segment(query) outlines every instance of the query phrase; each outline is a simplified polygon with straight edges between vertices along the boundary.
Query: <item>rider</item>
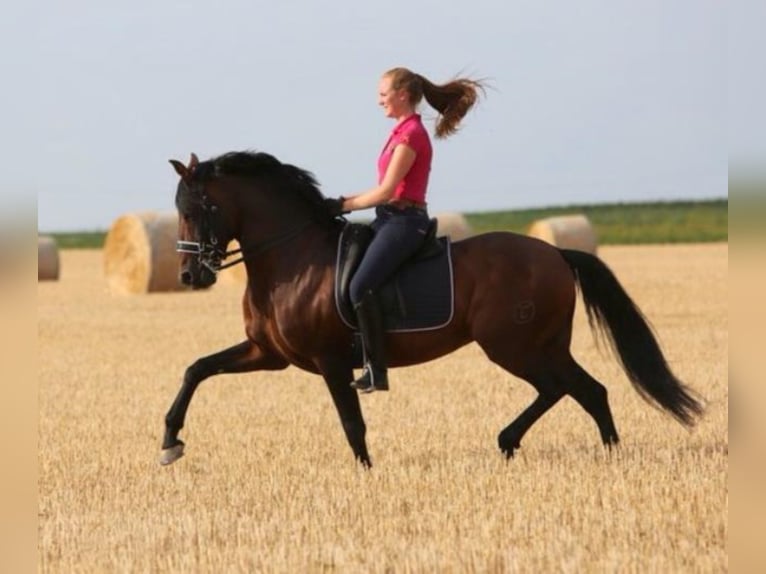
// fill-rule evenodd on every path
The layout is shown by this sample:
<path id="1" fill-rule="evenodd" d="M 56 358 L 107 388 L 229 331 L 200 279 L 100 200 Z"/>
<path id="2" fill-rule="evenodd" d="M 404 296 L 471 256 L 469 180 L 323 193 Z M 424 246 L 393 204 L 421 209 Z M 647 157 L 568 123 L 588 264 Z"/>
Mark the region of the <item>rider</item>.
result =
<path id="1" fill-rule="evenodd" d="M 379 105 L 383 107 L 386 116 L 397 121 L 378 159 L 378 185 L 354 196 L 326 200 L 331 210 L 337 214 L 376 206 L 376 218 L 371 224 L 374 236 L 350 284 L 350 298 L 354 308 L 365 351 L 366 362 L 362 376 L 351 386 L 366 394 L 375 390 L 388 390 L 387 369 L 384 341 L 384 326 L 376 292 L 400 265 L 421 247 L 429 224 L 426 200 L 426 193 L 432 157 L 432 149 L 429 136 L 416 109 L 423 97 L 439 114 L 434 132 L 437 138 L 445 138 L 456 132 L 460 121 L 474 104 L 483 88 L 482 82 L 466 78 L 457 78 L 441 85 L 434 84 L 424 77 L 405 68 L 398 67 L 383 73 L 379 85 Z"/>

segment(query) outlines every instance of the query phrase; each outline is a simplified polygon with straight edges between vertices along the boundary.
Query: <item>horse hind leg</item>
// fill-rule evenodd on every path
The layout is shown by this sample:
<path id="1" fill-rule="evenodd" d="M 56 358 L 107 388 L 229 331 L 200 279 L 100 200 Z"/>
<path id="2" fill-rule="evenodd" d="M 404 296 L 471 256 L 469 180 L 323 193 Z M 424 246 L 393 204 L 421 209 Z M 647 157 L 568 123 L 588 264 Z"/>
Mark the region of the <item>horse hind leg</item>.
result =
<path id="1" fill-rule="evenodd" d="M 607 389 L 574 360 L 569 352 L 560 350 L 546 356 L 545 366 L 533 370 L 526 374 L 518 373 L 518 365 L 514 366 L 511 361 L 498 354 L 488 354 L 491 360 L 509 372 L 526 380 L 540 393 L 529 406 L 498 435 L 498 447 L 510 459 L 520 447 L 522 439 L 532 426 L 566 394 L 572 397 L 596 422 L 603 443 L 608 449 L 620 442 L 608 401 Z"/>
<path id="2" fill-rule="evenodd" d="M 532 426 L 566 394 L 572 397 L 594 420 L 599 430 L 602 442 L 606 448 L 610 449 L 619 443 L 619 438 L 608 401 L 608 394 L 606 388 L 594 378 L 571 357 L 567 368 L 532 376 L 524 377 L 539 393 L 535 400 L 510 424 L 498 435 L 498 447 L 510 459 L 520 447 L 522 438 Z"/>
<path id="3" fill-rule="evenodd" d="M 498 435 L 498 447 L 507 458 L 512 458 L 521 445 L 521 440 L 533 425 L 562 398 L 566 391 L 550 370 L 544 361 L 537 361 L 521 360 L 520 357 L 528 357 L 527 353 L 519 352 L 510 353 L 504 337 L 501 342 L 495 338 L 478 337 L 477 341 L 491 361 L 511 374 L 527 381 L 537 390 L 538 394 L 534 401 L 507 426 Z"/>
<path id="4" fill-rule="evenodd" d="M 502 453 L 509 459 L 513 457 L 516 450 L 520 448 L 522 439 L 531 426 L 558 402 L 564 394 L 563 390 L 549 380 L 542 378 L 531 378 L 527 381 L 537 389 L 539 394 L 535 399 L 517 418 L 501 431 L 498 437 L 498 445 Z"/>
<path id="5" fill-rule="evenodd" d="M 558 372 L 557 377 L 566 388 L 567 392 L 596 422 L 604 446 L 610 449 L 619 443 L 619 438 L 608 401 L 608 390 L 569 355 L 565 368 Z"/>

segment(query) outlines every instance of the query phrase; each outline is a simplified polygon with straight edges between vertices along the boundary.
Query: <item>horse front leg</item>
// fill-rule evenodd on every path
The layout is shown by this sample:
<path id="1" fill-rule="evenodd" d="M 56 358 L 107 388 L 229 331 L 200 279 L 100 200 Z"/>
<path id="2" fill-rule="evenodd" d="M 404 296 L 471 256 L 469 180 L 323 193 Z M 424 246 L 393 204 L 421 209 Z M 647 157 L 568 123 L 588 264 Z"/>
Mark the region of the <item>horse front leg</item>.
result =
<path id="1" fill-rule="evenodd" d="M 160 461 L 161 465 L 168 465 L 179 459 L 184 453 L 184 443 L 178 438 L 178 434 L 183 427 L 188 408 L 195 391 L 200 383 L 211 376 L 218 374 L 248 372 L 256 370 L 276 370 L 286 368 L 287 364 L 284 360 L 269 353 L 249 340 L 216 353 L 199 359 L 187 368 L 179 391 L 165 418 L 165 430 Z"/>
<path id="2" fill-rule="evenodd" d="M 350 367 L 328 371 L 323 370 L 324 379 L 330 392 L 348 442 L 357 461 L 367 468 L 372 468 L 372 463 L 366 446 L 366 426 L 361 409 L 358 392 L 349 385 L 353 379 L 353 369 Z"/>

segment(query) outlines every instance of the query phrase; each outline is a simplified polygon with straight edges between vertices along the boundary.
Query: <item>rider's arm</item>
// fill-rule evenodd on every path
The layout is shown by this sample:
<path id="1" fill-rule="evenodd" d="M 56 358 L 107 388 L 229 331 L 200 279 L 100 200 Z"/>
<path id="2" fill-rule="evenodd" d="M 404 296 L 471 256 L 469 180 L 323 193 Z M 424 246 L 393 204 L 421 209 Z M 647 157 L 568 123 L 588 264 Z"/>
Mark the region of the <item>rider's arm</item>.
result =
<path id="1" fill-rule="evenodd" d="M 343 211 L 350 211 L 364 209 L 386 203 L 393 197 L 396 188 L 411 168 L 416 158 L 416 153 L 413 148 L 404 143 L 399 143 L 395 148 L 383 179 L 379 185 L 362 193 L 344 199 L 343 206 Z"/>

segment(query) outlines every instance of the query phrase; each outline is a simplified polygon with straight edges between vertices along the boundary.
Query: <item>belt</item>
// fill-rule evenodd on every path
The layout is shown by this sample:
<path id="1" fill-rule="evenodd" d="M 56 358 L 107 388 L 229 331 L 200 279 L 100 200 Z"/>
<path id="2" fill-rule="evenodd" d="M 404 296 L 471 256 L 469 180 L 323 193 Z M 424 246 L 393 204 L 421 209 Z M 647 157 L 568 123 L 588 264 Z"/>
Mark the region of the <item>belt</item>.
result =
<path id="1" fill-rule="evenodd" d="M 427 203 L 412 200 L 403 198 L 399 198 L 392 201 L 387 204 L 399 209 L 415 208 L 425 210 L 427 206 Z"/>

